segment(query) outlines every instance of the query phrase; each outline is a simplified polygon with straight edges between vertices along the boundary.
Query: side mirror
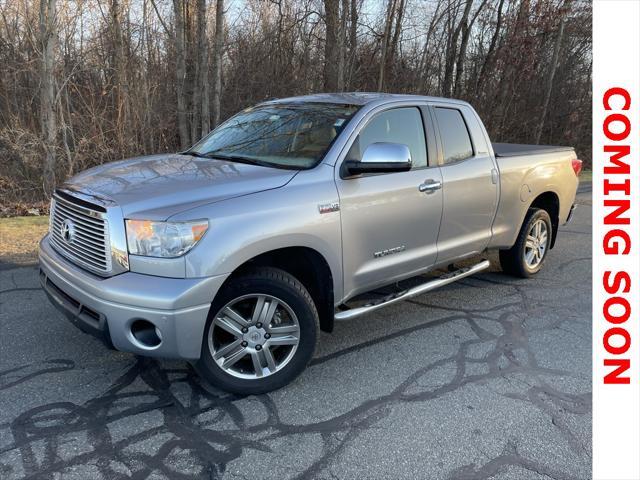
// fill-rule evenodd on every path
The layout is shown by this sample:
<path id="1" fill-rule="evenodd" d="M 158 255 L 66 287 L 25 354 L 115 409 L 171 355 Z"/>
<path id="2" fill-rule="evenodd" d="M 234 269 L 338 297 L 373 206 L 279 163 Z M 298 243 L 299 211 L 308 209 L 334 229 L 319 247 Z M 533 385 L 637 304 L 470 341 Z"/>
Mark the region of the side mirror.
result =
<path id="1" fill-rule="evenodd" d="M 402 172 L 410 170 L 412 166 L 411 154 L 408 146 L 402 144 L 381 142 L 371 144 L 366 148 L 361 161 L 353 160 L 344 160 L 343 167 L 347 176 L 357 175 L 365 173 L 383 173 Z"/>

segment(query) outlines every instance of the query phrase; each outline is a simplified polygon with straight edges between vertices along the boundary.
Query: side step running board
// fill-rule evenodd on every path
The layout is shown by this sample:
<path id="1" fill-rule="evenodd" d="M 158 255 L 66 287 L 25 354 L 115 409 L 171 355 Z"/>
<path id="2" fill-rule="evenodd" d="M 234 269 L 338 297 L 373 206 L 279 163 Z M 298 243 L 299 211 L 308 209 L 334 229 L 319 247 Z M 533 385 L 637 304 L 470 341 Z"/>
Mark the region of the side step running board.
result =
<path id="1" fill-rule="evenodd" d="M 338 312 L 334 316 L 335 320 L 341 321 L 345 320 L 349 320 L 387 306 L 439 288 L 487 269 L 490 265 L 489 260 L 485 260 L 469 267 L 465 267 L 404 291 L 392 294 L 376 301 L 363 306 Z"/>

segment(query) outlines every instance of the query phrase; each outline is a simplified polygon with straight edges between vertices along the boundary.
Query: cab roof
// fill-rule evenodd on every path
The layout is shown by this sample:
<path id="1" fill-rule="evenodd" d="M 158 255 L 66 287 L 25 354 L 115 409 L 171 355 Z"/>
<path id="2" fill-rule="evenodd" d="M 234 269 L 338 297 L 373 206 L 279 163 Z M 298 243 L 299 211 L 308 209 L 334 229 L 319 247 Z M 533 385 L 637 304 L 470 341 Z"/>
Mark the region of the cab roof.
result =
<path id="1" fill-rule="evenodd" d="M 468 103 L 460 100 L 437 97 L 403 94 L 396 94 L 376 92 L 347 92 L 343 93 L 322 93 L 300 96 L 269 100 L 271 101 L 264 102 L 268 104 L 289 103 L 331 103 L 357 105 L 364 105 L 372 103 L 381 103 L 404 100 L 409 101 L 413 100 L 432 101 L 445 101 L 449 103 L 467 104 Z"/>

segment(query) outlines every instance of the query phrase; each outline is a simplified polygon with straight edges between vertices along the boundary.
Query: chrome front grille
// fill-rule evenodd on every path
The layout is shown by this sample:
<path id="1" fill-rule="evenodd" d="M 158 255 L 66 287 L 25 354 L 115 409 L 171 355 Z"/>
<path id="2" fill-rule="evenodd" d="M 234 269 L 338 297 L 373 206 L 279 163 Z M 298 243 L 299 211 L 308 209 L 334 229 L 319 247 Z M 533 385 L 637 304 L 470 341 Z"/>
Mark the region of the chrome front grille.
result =
<path id="1" fill-rule="evenodd" d="M 106 214 L 83 205 L 72 201 L 72 197 L 55 195 L 52 204 L 50 222 L 50 243 L 57 252 L 79 266 L 96 273 L 104 275 L 111 272 L 112 266 L 109 233 L 109 224 L 106 218 Z"/>

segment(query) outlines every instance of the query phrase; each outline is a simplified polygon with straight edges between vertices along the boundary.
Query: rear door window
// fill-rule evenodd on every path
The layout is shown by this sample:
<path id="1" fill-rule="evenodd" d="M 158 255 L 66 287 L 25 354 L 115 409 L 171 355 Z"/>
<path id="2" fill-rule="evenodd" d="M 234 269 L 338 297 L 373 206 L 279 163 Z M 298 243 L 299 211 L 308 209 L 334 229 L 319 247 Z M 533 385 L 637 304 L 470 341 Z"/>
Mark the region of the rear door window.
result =
<path id="1" fill-rule="evenodd" d="M 445 164 L 464 160 L 473 156 L 473 149 L 469 133 L 461 112 L 457 109 L 451 108 L 435 107 L 435 112 L 438 125 L 443 146 L 443 159 Z"/>

